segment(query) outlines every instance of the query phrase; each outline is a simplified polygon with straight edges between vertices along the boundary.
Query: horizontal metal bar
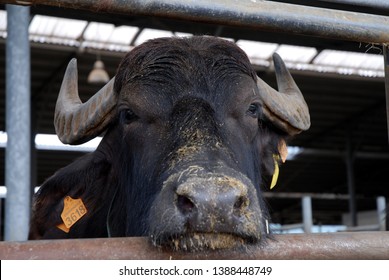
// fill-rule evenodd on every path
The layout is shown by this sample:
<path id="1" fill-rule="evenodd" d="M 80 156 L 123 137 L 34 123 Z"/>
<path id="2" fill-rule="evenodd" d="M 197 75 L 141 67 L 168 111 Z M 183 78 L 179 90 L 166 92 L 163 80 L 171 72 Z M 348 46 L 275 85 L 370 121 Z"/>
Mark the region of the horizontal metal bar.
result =
<path id="1" fill-rule="evenodd" d="M 296 229 L 303 229 L 304 225 L 303 223 L 295 223 L 297 224 L 292 224 L 284 225 L 276 229 L 278 231 L 284 231 Z"/>
<path id="2" fill-rule="evenodd" d="M 304 192 L 306 193 L 298 192 L 264 192 L 263 194 L 265 198 L 291 199 L 300 199 L 305 196 L 309 196 L 313 199 L 334 200 L 345 200 L 349 199 L 349 195 L 347 194 L 343 194 L 321 193 L 310 193 Z M 4 186 L 0 186 L 0 198 L 6 198 L 7 192 L 7 188 Z M 357 195 L 357 199 L 373 199 L 372 197 L 368 197 L 362 196 L 358 197 Z M 39 186 L 34 188 L 34 193 L 35 193 L 39 190 Z"/>
<path id="3" fill-rule="evenodd" d="M 313 199 L 332 200 L 348 200 L 350 195 L 346 194 L 341 194 L 323 193 L 291 192 L 272 192 L 268 191 L 263 193 L 264 198 L 286 199 L 300 199 L 305 196 L 309 196 Z M 7 188 L 4 186 L 0 186 L 0 199 L 2 198 L 6 198 L 7 194 Z M 355 198 L 360 199 L 373 199 L 372 197 L 358 196 Z M 35 193 L 39 190 L 39 186 L 34 188 L 34 193 Z"/>
<path id="4" fill-rule="evenodd" d="M 347 194 L 342 194 L 322 193 L 311 193 L 291 192 L 272 192 L 268 191 L 263 193 L 264 197 L 267 198 L 288 199 L 300 199 L 306 196 L 308 196 L 312 198 L 313 199 L 334 200 L 347 200 L 351 197 Z"/>
<path id="5" fill-rule="evenodd" d="M 47 5 L 66 8 L 81 9 L 97 12 L 144 15 L 150 16 L 165 17 L 181 20 L 192 20 L 192 21 L 254 28 L 271 31 L 284 32 L 329 38 L 369 43 L 389 43 L 389 17 L 344 11 L 335 10 L 267 1 L 237 0 L 198 0 L 194 1 L 186 0 L 130 0 L 126 1 L 120 0 L 22 0 L 1 0 L 0 3 L 32 5 Z"/>
<path id="6" fill-rule="evenodd" d="M 298 156 L 312 156 L 333 157 L 340 157 L 344 158 L 346 155 L 346 151 L 337 150 L 323 149 L 305 148 L 301 148 L 301 150 L 295 155 Z M 368 152 L 360 151 L 355 151 L 353 156 L 356 158 L 363 159 L 376 159 L 385 160 L 389 159 L 389 153 Z"/>
<path id="7" fill-rule="evenodd" d="M 147 239 L 139 237 L 135 238 L 89 239 L 57 240 L 47 240 L 20 242 L 0 242 L 0 259 L 121 259 L 256 259 L 260 260 L 269 259 L 389 259 L 389 234 L 385 232 L 355 232 L 351 233 L 305 234 L 275 235 L 273 240 L 268 241 L 267 245 L 260 247 L 250 247 L 246 250 L 226 250 L 195 252 L 191 253 L 183 252 L 174 252 L 169 250 L 153 247 Z"/>
<path id="8" fill-rule="evenodd" d="M 378 224 L 370 224 L 372 225 L 355 226 L 347 227 L 345 231 L 376 231 L 380 230 L 380 225 Z"/>
<path id="9" fill-rule="evenodd" d="M 348 5 L 366 7 L 380 9 L 389 10 L 389 2 L 386 0 L 319 0 L 322 2 L 327 2 L 339 4 L 344 4 Z"/>

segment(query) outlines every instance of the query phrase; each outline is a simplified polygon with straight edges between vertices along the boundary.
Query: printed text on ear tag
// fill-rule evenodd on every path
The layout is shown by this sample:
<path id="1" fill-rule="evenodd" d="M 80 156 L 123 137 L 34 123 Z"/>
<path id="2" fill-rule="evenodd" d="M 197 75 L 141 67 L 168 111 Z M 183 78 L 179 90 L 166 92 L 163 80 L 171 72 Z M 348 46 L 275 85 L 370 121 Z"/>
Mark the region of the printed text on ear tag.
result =
<path id="1" fill-rule="evenodd" d="M 77 199 L 74 199 L 67 195 L 64 199 L 64 208 L 61 214 L 61 218 L 63 222 L 64 228 L 69 229 L 88 212 L 81 198 Z M 57 227 L 66 232 L 68 232 L 69 231 L 64 230 L 62 225 L 61 225 Z"/>

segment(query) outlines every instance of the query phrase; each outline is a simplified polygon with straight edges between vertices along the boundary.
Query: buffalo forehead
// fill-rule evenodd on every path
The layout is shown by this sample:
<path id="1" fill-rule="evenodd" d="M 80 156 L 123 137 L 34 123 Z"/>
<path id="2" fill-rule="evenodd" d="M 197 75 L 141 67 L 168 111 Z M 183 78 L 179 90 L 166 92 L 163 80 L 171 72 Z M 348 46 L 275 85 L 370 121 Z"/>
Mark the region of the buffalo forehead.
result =
<path id="1" fill-rule="evenodd" d="M 119 109 L 128 107 L 134 111 L 137 115 L 142 116 L 143 114 L 161 118 L 170 114 L 175 104 L 180 100 L 185 97 L 191 96 L 205 100 L 211 105 L 215 112 L 228 113 L 222 110 L 229 110 L 231 114 L 238 112 L 247 110 L 246 106 L 259 98 L 255 84 L 251 77 L 241 74 L 236 74 L 228 79 L 219 80 L 217 84 L 208 85 L 202 88 L 198 86 L 188 87 L 183 87 L 180 80 L 175 81 L 175 87 L 163 87 L 157 83 L 151 84 L 140 81 L 123 87 L 120 94 Z"/>

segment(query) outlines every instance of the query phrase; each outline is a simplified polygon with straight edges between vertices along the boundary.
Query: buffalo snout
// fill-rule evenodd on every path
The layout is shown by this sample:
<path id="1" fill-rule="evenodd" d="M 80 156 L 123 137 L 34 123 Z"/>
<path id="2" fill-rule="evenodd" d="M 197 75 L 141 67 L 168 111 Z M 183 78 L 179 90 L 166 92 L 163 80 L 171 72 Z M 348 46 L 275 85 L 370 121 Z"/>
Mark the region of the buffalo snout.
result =
<path id="1" fill-rule="evenodd" d="M 181 184 L 177 187 L 175 201 L 177 209 L 186 221 L 186 227 L 194 231 L 201 232 L 227 232 L 236 227 L 247 209 L 249 202 L 247 191 L 247 186 L 235 178 L 224 176 L 217 176 L 211 175 L 208 177 L 197 177 L 189 178 L 185 183 Z"/>
<path id="2" fill-rule="evenodd" d="M 205 172 L 203 168 L 196 168 L 194 173 L 191 167 L 181 172 L 170 176 L 165 182 L 160 194 L 155 201 L 150 215 L 152 239 L 156 245 L 169 246 L 179 250 L 198 251 L 196 250 L 229 248 L 259 241 L 263 230 L 262 213 L 259 204 L 256 190 L 249 179 L 239 172 L 223 168 L 223 173 L 215 172 Z"/>

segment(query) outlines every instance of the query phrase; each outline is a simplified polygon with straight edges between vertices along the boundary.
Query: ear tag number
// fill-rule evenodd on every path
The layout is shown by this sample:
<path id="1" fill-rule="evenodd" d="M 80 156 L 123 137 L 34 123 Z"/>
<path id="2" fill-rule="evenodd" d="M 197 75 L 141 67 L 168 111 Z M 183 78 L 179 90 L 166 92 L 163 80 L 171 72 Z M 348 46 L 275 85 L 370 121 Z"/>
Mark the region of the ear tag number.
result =
<path id="1" fill-rule="evenodd" d="M 64 199 L 64 206 L 63 210 L 61 214 L 61 218 L 63 222 L 64 223 L 57 226 L 57 227 L 67 233 L 74 224 L 84 216 L 87 212 L 87 210 L 81 198 L 77 199 L 74 199 L 67 195 Z"/>

